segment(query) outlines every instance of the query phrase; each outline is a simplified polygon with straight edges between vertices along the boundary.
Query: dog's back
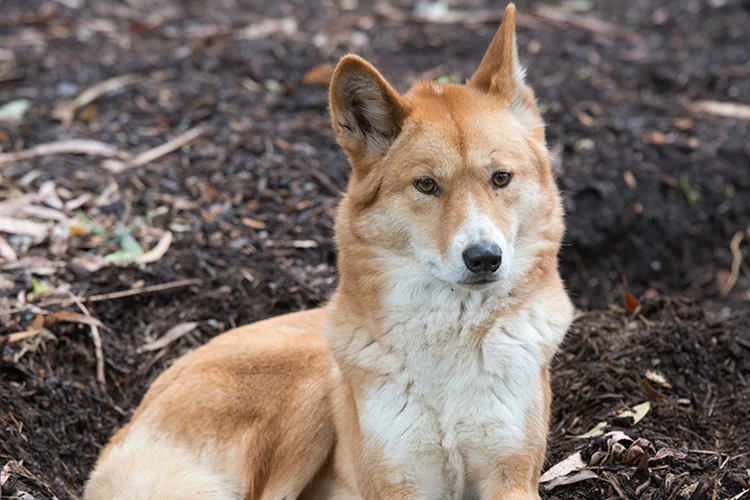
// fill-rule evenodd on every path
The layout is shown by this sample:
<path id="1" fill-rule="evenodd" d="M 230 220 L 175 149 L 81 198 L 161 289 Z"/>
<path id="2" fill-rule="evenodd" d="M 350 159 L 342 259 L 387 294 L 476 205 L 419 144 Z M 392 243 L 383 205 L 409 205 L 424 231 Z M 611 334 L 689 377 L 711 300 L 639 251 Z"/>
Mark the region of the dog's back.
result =
<path id="1" fill-rule="evenodd" d="M 331 359 L 321 335 L 324 311 L 319 309 L 285 316 L 239 328 L 222 335 L 181 359 L 155 381 L 129 425 L 118 432 L 104 450 L 86 487 L 85 500 L 223 500 L 296 498 L 328 457 L 335 436 L 328 395 Z"/>

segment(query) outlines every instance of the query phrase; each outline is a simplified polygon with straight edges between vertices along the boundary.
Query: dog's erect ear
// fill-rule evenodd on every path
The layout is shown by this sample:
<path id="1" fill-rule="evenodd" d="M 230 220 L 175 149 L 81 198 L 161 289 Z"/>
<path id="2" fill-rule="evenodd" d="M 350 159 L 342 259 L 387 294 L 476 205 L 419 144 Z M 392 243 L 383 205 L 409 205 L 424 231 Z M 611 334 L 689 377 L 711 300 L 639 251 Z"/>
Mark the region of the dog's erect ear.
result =
<path id="1" fill-rule="evenodd" d="M 333 125 L 339 144 L 345 149 L 354 162 L 361 160 L 373 160 L 384 154 L 401 130 L 404 121 L 408 115 L 408 107 L 402 98 L 373 66 L 359 56 L 347 55 L 337 65 L 332 78 L 330 92 L 330 103 Z"/>
<path id="2" fill-rule="evenodd" d="M 524 82 L 524 71 L 519 62 L 515 32 L 516 7 L 512 3 L 506 7 L 502 23 L 483 58 L 478 69 L 468 82 L 469 85 L 487 92 L 494 93 L 510 100 L 516 98 L 528 88 Z"/>

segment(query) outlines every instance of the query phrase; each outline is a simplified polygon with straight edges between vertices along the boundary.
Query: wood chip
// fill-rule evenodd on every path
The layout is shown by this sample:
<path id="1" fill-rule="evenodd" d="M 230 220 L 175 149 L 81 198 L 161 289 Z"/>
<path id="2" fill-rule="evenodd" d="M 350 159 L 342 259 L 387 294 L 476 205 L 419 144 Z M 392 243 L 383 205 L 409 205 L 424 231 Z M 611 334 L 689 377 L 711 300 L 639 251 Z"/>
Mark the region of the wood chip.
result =
<path id="1" fill-rule="evenodd" d="M 102 163 L 103 167 L 112 173 L 119 174 L 128 169 L 143 166 L 182 147 L 186 145 L 201 135 L 206 131 L 204 127 L 198 126 L 188 131 L 161 145 L 146 151 L 140 154 L 128 161 L 109 160 Z"/>
<path id="2" fill-rule="evenodd" d="M 73 154 L 97 156 L 112 158 L 118 158 L 122 160 L 128 160 L 130 155 L 117 149 L 113 146 L 99 141 L 83 139 L 69 139 L 55 142 L 43 143 L 28 149 L 15 152 L 0 154 L 0 166 L 18 161 L 26 160 L 37 157 L 44 156 L 66 154 Z"/>
<path id="3" fill-rule="evenodd" d="M 42 241 L 48 236 L 49 232 L 47 225 L 35 222 L 29 220 L 10 217 L 0 216 L 0 231 L 5 233 L 30 236 L 36 241 Z"/>
<path id="4" fill-rule="evenodd" d="M 56 106 L 51 115 L 55 119 L 61 121 L 64 128 L 68 128 L 74 119 L 78 109 L 91 103 L 106 94 L 143 80 L 142 76 L 130 74 L 109 79 L 88 88 L 71 101 L 59 104 Z"/>
<path id="5" fill-rule="evenodd" d="M 197 322 L 188 322 L 184 323 L 181 323 L 169 329 L 163 336 L 156 340 L 140 347 L 137 351 L 140 354 L 147 352 L 151 352 L 162 349 L 166 347 L 180 338 L 194 330 L 200 324 Z"/>
<path id="6" fill-rule="evenodd" d="M 18 259 L 17 254 L 10 244 L 6 240 L 0 236 L 0 257 L 6 262 L 14 262 Z"/>
<path id="7" fill-rule="evenodd" d="M 662 373 L 650 369 L 646 371 L 644 377 L 651 382 L 652 382 L 667 388 L 672 388 L 672 385 L 668 382 L 666 378 Z"/>
<path id="8" fill-rule="evenodd" d="M 17 212 L 20 208 L 39 201 L 40 195 L 36 193 L 30 193 L 17 197 L 8 199 L 0 203 L 0 216 L 4 215 L 9 216 Z"/>
<path id="9" fill-rule="evenodd" d="M 61 211 L 51 208 L 34 205 L 29 205 L 21 208 L 18 212 L 23 215 L 34 217 L 41 219 L 61 222 L 68 220 L 68 217 Z"/>
<path id="10" fill-rule="evenodd" d="M 13 333 L 8 336 L 8 341 L 12 343 L 20 341 L 43 333 L 49 333 L 49 330 L 42 328 L 32 328 L 27 330 L 20 332 Z"/>
<path id="11" fill-rule="evenodd" d="M 154 247 L 153 249 L 140 255 L 136 260 L 136 264 L 145 264 L 157 262 L 166 254 L 171 245 L 173 238 L 172 232 L 167 231 L 160 239 Z"/>
<path id="12" fill-rule="evenodd" d="M 66 212 L 70 212 L 74 211 L 83 206 L 89 202 L 93 199 L 92 195 L 89 193 L 85 193 L 71 200 L 67 201 L 64 205 L 64 209 Z"/>

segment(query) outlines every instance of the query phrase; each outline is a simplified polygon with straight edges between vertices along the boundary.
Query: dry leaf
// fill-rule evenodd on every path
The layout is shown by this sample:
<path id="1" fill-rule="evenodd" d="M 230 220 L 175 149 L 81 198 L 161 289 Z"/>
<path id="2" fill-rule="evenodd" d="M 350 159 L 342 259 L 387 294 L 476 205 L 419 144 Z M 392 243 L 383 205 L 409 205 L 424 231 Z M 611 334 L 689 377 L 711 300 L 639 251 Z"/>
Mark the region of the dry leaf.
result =
<path id="1" fill-rule="evenodd" d="M 623 432 L 622 431 L 616 430 L 617 431 L 612 431 L 604 435 L 605 438 L 607 438 L 607 443 L 610 448 L 615 444 L 624 441 L 633 441 L 632 438 Z"/>
<path id="2" fill-rule="evenodd" d="M 622 280 L 623 282 L 624 297 L 623 300 L 624 304 L 623 306 L 626 312 L 632 312 L 639 308 L 640 303 L 639 300 L 630 293 L 628 288 L 627 279 L 623 276 Z"/>
<path id="3" fill-rule="evenodd" d="M 0 489 L 7 482 L 10 477 L 10 462 L 9 460 L 0 471 Z"/>
<path id="4" fill-rule="evenodd" d="M 326 86 L 329 86 L 334 70 L 334 66 L 330 64 L 323 64 L 315 67 L 306 72 L 302 79 L 302 84 L 318 84 Z"/>
<path id="5" fill-rule="evenodd" d="M 137 352 L 140 354 L 142 353 L 155 351 L 166 347 L 178 339 L 194 330 L 200 324 L 196 322 L 185 322 L 177 325 L 169 329 L 163 336 L 156 340 L 140 347 Z"/>
<path id="6" fill-rule="evenodd" d="M 632 409 L 626 410 L 617 415 L 617 418 L 624 418 L 631 417 L 633 420 L 632 425 L 636 425 L 638 423 L 646 416 L 650 409 L 651 403 L 647 401 L 641 404 L 634 406 Z"/>
<path id="7" fill-rule="evenodd" d="M 668 397 L 660 391 L 654 388 L 646 377 L 642 381 L 642 386 L 648 397 L 651 400 L 668 399 Z"/>
<path id="8" fill-rule="evenodd" d="M 98 319 L 84 314 L 67 311 L 59 311 L 45 317 L 44 323 L 47 327 L 59 321 L 85 324 L 91 326 L 95 326 L 108 331 L 112 331 Z"/>
<path id="9" fill-rule="evenodd" d="M 590 470 L 583 470 L 569 476 L 563 477 L 558 478 L 548 483 L 544 486 L 545 490 L 549 491 L 559 486 L 568 485 L 590 479 L 598 479 L 598 475 Z"/>
<path id="10" fill-rule="evenodd" d="M 159 261 L 167 252 L 171 245 L 173 237 L 172 232 L 167 231 L 160 239 L 154 247 L 154 248 L 149 251 L 144 253 L 137 258 L 136 263 L 139 264 L 146 264 Z"/>
<path id="11" fill-rule="evenodd" d="M 600 422 L 593 428 L 584 434 L 573 436 L 573 438 L 578 439 L 586 439 L 590 438 L 597 437 L 604 435 L 604 429 L 608 426 L 608 422 Z"/>
<path id="12" fill-rule="evenodd" d="M 661 460 L 668 457 L 671 457 L 679 459 L 683 459 L 687 457 L 687 453 L 683 451 L 671 448 L 662 448 L 657 451 L 653 458 L 650 460 L 656 461 Z"/>
<path id="13" fill-rule="evenodd" d="M 586 464 L 583 459 L 580 452 L 574 454 L 569 456 L 560 462 L 553 466 L 542 475 L 539 480 L 540 483 L 544 483 L 549 482 L 560 477 L 566 476 L 573 472 L 576 472 L 586 467 Z"/>

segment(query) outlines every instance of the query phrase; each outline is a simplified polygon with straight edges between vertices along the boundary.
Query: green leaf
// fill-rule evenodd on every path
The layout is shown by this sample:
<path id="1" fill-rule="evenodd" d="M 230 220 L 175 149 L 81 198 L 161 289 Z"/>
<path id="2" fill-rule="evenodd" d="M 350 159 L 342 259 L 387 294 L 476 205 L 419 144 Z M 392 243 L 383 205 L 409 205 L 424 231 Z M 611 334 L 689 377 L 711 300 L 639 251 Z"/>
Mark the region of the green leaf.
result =
<path id="1" fill-rule="evenodd" d="M 117 226 L 119 233 L 118 237 L 121 248 L 128 253 L 136 256 L 136 258 L 143 253 L 143 248 L 134 237 L 131 231 L 126 228 L 123 224 L 118 222 Z"/>
<path id="2" fill-rule="evenodd" d="M 450 74 L 446 75 L 442 75 L 435 80 L 439 83 L 444 84 L 459 84 L 460 82 L 460 78 L 455 74 Z"/>
<path id="3" fill-rule="evenodd" d="M 91 233 L 99 235 L 103 234 L 107 234 L 107 231 L 92 220 L 81 210 L 78 210 L 76 213 L 79 220 L 85 225 L 87 230 Z"/>
<path id="4" fill-rule="evenodd" d="M 135 254 L 126 250 L 119 250 L 104 256 L 104 259 L 108 261 L 134 263 L 141 254 Z"/>
<path id="5" fill-rule="evenodd" d="M 36 295 L 42 294 L 47 292 L 54 291 L 55 287 L 45 282 L 41 282 L 34 278 L 32 278 L 32 293 Z"/>

